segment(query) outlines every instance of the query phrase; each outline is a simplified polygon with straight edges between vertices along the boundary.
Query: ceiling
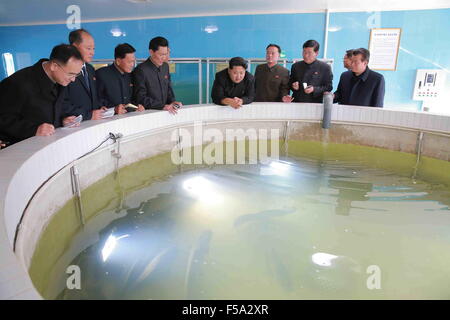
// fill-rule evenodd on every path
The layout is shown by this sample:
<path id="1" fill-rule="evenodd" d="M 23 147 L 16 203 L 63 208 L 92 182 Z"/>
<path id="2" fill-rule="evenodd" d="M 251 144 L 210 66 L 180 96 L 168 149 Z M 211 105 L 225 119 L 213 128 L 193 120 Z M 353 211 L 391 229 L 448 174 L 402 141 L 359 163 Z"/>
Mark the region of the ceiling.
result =
<path id="1" fill-rule="evenodd" d="M 138 19 L 149 18 L 207 16 L 276 13 L 321 12 L 327 9 L 331 11 L 376 11 L 450 8 L 450 0 L 356 0 L 352 1 L 346 0 L 284 0 L 280 1 L 270 0 L 57 0 L 16 0 L 12 1 L 0 0 L 0 26 L 65 23 L 68 17 L 74 12 L 71 5 L 79 6 L 82 22 Z"/>

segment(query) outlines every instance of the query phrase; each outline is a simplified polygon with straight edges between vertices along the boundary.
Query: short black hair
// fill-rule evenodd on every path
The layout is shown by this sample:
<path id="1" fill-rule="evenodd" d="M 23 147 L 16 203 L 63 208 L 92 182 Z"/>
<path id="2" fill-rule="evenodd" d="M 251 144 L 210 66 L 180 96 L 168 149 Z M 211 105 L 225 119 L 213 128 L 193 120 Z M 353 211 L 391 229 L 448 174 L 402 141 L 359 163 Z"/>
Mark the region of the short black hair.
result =
<path id="1" fill-rule="evenodd" d="M 149 49 L 151 49 L 152 51 L 156 51 L 160 48 L 158 47 L 169 47 L 169 43 L 167 39 L 163 37 L 158 36 L 150 40 L 149 45 Z"/>
<path id="2" fill-rule="evenodd" d="M 320 47 L 319 43 L 315 40 L 310 40 L 306 41 L 303 45 L 303 49 L 311 47 L 314 49 L 314 52 L 318 52 Z"/>
<path id="3" fill-rule="evenodd" d="M 266 51 L 269 47 L 276 47 L 277 48 L 279 53 L 281 54 L 281 50 L 280 46 L 279 46 L 276 44 L 270 44 L 266 47 Z"/>
<path id="4" fill-rule="evenodd" d="M 56 61 L 64 65 L 72 58 L 83 61 L 81 54 L 75 46 L 67 44 L 62 44 L 55 46 L 52 50 L 49 59 L 51 61 Z"/>
<path id="5" fill-rule="evenodd" d="M 360 55 L 361 53 L 362 57 L 362 61 L 366 61 L 369 62 L 370 56 L 370 51 L 364 48 L 359 48 L 354 50 L 353 50 L 352 54 L 353 56 Z"/>
<path id="6" fill-rule="evenodd" d="M 134 53 L 136 51 L 134 47 L 127 43 L 123 43 L 116 46 L 114 52 L 114 58 L 117 59 L 117 58 L 121 59 L 125 58 L 126 54 L 130 53 Z"/>
<path id="7" fill-rule="evenodd" d="M 233 69 L 233 67 L 237 66 L 241 66 L 245 69 L 247 69 L 247 61 L 245 60 L 241 57 L 234 57 L 230 59 L 229 64 L 229 69 Z"/>
<path id="8" fill-rule="evenodd" d="M 346 50 L 346 54 L 344 55 L 348 58 L 350 58 L 354 55 L 353 54 L 354 49 L 348 49 L 350 50 Z"/>
<path id="9" fill-rule="evenodd" d="M 71 45 L 75 43 L 76 44 L 78 44 L 82 42 L 82 34 L 85 33 L 89 35 L 92 35 L 86 30 L 81 28 L 73 31 L 69 33 L 69 42 Z"/>

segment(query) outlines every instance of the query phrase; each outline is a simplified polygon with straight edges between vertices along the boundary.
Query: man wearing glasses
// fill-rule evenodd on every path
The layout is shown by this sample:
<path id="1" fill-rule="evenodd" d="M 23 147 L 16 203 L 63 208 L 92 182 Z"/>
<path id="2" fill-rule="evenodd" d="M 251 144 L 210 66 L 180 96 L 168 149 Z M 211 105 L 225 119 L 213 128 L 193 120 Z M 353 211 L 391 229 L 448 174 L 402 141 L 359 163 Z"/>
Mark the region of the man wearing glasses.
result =
<path id="1" fill-rule="evenodd" d="M 80 75 L 76 77 L 76 79 L 67 89 L 67 95 L 64 101 L 63 108 L 63 116 L 77 116 L 82 115 L 83 120 L 97 120 L 102 119 L 102 114 L 108 108 L 104 107 L 100 107 L 100 105 L 97 94 L 97 86 L 94 67 L 88 63 L 92 61 L 95 51 L 95 43 L 93 38 L 88 31 L 81 29 L 73 30 L 69 35 L 69 42 L 78 49 L 82 57 L 84 63 Z"/>
<path id="2" fill-rule="evenodd" d="M 63 122 L 72 122 L 74 117 L 62 118 L 62 105 L 67 85 L 74 81 L 81 70 L 83 63 L 81 55 L 75 47 L 66 44 L 62 44 L 54 47 L 50 55 L 50 59 L 41 59 L 34 65 L 18 71 L 0 83 L 0 137 L 3 144 L 7 145 L 15 143 L 33 136 L 48 136 L 53 134 L 56 128 L 61 126 Z"/>

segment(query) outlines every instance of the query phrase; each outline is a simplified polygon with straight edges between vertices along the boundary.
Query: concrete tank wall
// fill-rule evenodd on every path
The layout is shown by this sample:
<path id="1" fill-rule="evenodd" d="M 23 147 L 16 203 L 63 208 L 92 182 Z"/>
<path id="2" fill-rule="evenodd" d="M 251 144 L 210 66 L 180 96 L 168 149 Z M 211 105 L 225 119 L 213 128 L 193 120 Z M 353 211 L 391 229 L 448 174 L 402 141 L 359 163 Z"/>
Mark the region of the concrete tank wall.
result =
<path id="1" fill-rule="evenodd" d="M 114 171 L 117 165 L 122 167 L 143 159 L 172 150 L 178 144 L 172 133 L 182 127 L 193 132 L 195 121 L 203 121 L 204 129 L 215 128 L 224 133 L 227 128 L 279 129 L 283 133 L 288 129 L 288 139 L 319 141 L 370 146 L 416 154 L 422 132 L 422 155 L 448 161 L 450 157 L 450 117 L 423 113 L 405 112 L 363 107 L 335 106 L 332 113 L 332 127 L 327 131 L 320 127 L 323 109 L 321 104 L 253 103 L 238 110 L 214 105 L 186 106 L 175 117 L 166 112 L 154 111 L 127 114 L 100 121 L 86 121 L 77 129 L 58 129 L 52 137 L 34 137 L 0 151 L 0 212 L 3 218 L 0 222 L 0 298 L 27 299 L 39 299 L 40 295 L 36 292 L 27 273 L 34 250 L 41 233 L 52 217 L 73 195 L 70 167 L 75 166 L 78 170 L 81 190 Z M 120 145 L 121 157 L 119 161 L 111 153 L 116 147 L 110 139 L 96 151 L 81 159 L 77 159 L 97 146 L 111 133 L 123 133 Z M 14 252 L 13 248 L 17 225 L 20 225 Z"/>

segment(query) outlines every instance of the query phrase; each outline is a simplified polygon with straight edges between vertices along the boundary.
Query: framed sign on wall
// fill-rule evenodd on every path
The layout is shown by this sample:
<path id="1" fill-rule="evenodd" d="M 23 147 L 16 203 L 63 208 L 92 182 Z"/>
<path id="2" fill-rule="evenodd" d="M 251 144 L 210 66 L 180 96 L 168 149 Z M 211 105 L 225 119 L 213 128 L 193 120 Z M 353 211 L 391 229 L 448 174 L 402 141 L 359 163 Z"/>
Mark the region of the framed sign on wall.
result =
<path id="1" fill-rule="evenodd" d="M 370 32 L 369 48 L 370 54 L 369 67 L 374 70 L 389 70 L 394 71 L 396 70 L 398 54 L 400 43 L 401 32 L 401 28 L 373 28 Z"/>

